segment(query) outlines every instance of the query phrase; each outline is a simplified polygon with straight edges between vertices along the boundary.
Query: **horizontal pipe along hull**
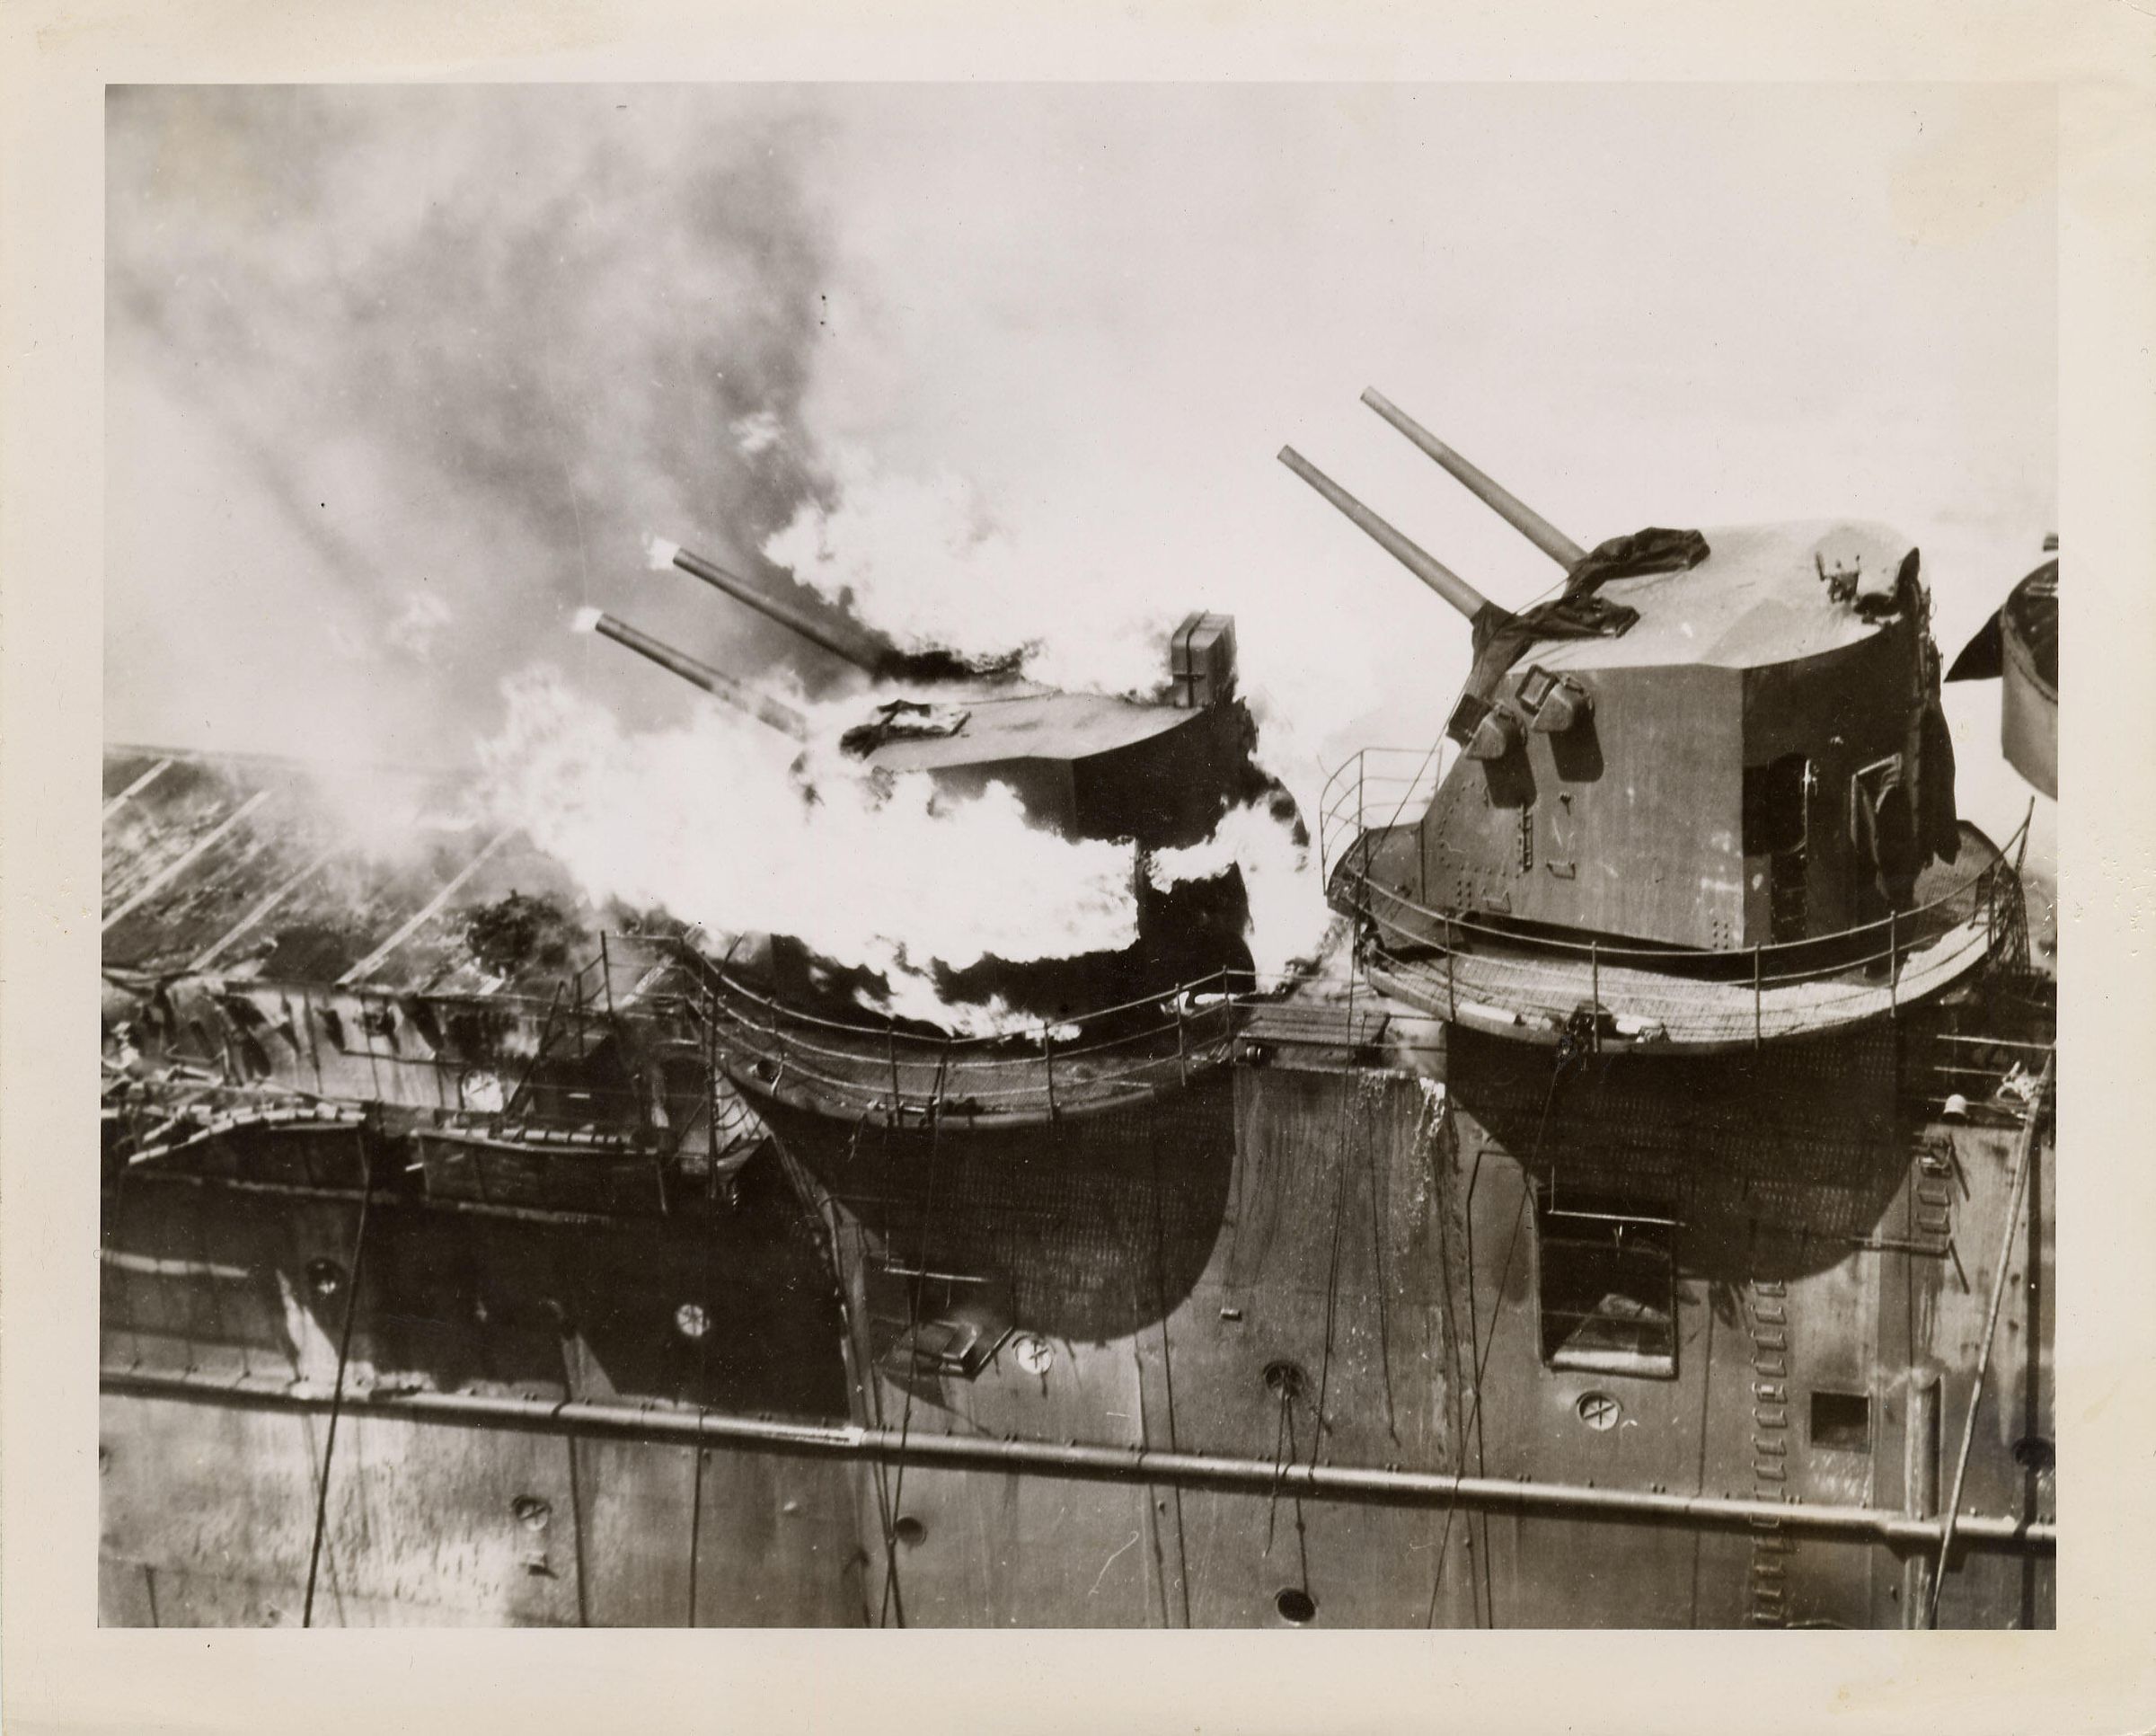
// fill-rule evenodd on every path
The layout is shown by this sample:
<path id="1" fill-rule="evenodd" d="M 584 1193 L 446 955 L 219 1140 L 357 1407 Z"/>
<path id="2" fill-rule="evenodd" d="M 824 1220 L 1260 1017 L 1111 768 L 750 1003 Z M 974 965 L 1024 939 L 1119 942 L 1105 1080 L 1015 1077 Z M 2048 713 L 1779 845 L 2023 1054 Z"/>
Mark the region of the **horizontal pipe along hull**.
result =
<path id="1" fill-rule="evenodd" d="M 347 1394 L 341 1405 L 348 1413 L 596 1439 L 714 1446 L 956 1468 L 968 1467 L 1124 1482 L 1232 1489 L 1416 1506 L 1453 1504 L 1476 1510 L 1740 1527 L 1772 1521 L 1787 1529 L 1878 1541 L 1899 1546 L 1937 1548 L 1942 1522 L 1880 1510 L 1680 1495 L 1369 1467 L 1297 1463 L 1123 1447 L 941 1435 L 860 1425 L 800 1424 L 752 1417 L 463 1394 L 403 1393 L 379 1396 Z M 107 1395 L 187 1399 L 242 1406 L 327 1411 L 332 1401 L 329 1392 L 262 1387 L 183 1375 L 106 1368 L 100 1384 Z M 2055 1547 L 2055 1528 L 2047 1523 L 1970 1516 L 1956 1522 L 1956 1541 L 2046 1554 Z"/>

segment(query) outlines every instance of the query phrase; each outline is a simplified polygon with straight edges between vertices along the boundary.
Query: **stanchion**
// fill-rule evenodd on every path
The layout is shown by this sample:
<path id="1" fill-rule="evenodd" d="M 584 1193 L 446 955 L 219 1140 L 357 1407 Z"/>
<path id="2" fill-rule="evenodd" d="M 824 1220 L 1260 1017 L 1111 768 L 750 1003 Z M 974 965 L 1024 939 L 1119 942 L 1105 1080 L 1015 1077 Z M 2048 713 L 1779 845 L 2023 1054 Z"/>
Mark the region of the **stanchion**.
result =
<path id="1" fill-rule="evenodd" d="M 1890 1017 L 1898 1018 L 1898 911 L 1890 906 L 1889 917 L 1889 954 L 1887 962 L 1890 1001 Z"/>

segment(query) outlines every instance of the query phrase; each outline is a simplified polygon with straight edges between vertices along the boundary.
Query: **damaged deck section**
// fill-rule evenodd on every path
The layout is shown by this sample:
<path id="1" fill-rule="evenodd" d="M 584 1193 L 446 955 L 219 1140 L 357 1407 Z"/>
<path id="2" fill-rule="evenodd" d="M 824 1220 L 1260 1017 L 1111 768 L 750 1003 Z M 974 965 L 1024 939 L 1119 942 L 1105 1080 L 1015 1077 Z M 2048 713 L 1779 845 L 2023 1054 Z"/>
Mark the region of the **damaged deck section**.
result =
<path id="1" fill-rule="evenodd" d="M 344 775 L 266 757 L 110 749 L 105 757 L 102 835 L 103 961 L 108 970 L 165 977 L 215 970 L 218 975 L 446 994 L 543 993 L 596 933 L 596 917 L 561 867 L 519 835 L 489 826 L 473 811 L 468 786 L 456 775 L 367 768 Z M 552 919 L 521 954 L 512 948 L 482 957 L 468 943 L 471 915 L 515 893 L 545 907 Z"/>

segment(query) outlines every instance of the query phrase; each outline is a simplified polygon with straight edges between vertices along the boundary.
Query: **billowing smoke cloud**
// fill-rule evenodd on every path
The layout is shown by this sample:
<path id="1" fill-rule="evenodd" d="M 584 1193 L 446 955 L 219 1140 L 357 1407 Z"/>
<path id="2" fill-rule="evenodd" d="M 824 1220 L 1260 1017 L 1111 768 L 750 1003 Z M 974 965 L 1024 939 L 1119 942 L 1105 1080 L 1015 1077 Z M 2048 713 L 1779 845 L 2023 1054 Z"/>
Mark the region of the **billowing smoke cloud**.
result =
<path id="1" fill-rule="evenodd" d="M 804 804 L 787 742 L 689 699 L 663 676 L 610 647 L 564 680 L 565 627 L 596 601 L 805 703 L 795 678 L 834 671 L 764 621 L 682 580 L 637 582 L 649 530 L 674 531 L 732 565 L 766 559 L 908 648 L 992 657 L 1024 647 L 1036 678 L 1120 692 L 1162 686 L 1166 630 L 1188 604 L 1101 562 L 1100 543 L 1020 533 L 956 470 L 893 466 L 844 441 L 828 456 L 804 409 L 839 276 L 819 188 L 833 172 L 831 126 L 784 94 L 536 90 L 130 90 L 112 97 L 110 326 L 122 403 L 183 401 L 233 486 L 270 508 L 277 531 L 240 536 L 235 559 L 283 569 L 270 607 L 225 622 L 223 652 L 252 671 L 239 746 L 336 745 L 347 758 L 479 753 L 490 818 L 523 825 L 599 899 L 662 906 L 717 933 L 766 928 L 887 975 L 902 1011 L 922 1007 L 929 961 L 960 970 L 987 953 L 1014 961 L 1125 946 L 1135 934 L 1128 846 L 1064 843 L 1026 827 L 1008 791 L 949 804 L 916 778 L 884 790 L 837 758 L 815 766 L 816 802 Z M 373 845 L 385 830 L 359 776 L 341 780 Z M 216 684 L 199 656 L 161 669 L 177 689 Z"/>
<path id="2" fill-rule="evenodd" d="M 961 970 L 989 955 L 1015 962 L 1124 948 L 1137 936 L 1133 852 L 1127 844 L 1064 840 L 1030 826 L 1010 790 L 994 784 L 977 799 L 951 800 L 921 774 L 877 778 L 831 748 L 826 728 L 797 766 L 798 744 L 713 706 L 677 729 L 639 732 L 553 675 L 532 674 L 511 681 L 508 726 L 483 751 L 484 781 L 499 818 L 520 825 L 596 899 L 658 907 L 719 936 L 754 930 L 795 936 L 824 956 L 883 972 L 900 1012 L 941 1012 L 928 970 L 932 961 Z"/>
<path id="3" fill-rule="evenodd" d="M 1296 962 L 1315 957 L 1333 916 L 1325 901 L 1312 845 L 1298 841 L 1292 828 L 1264 802 L 1238 806 L 1224 816 L 1210 838 L 1186 849 L 1155 852 L 1147 862 L 1152 883 L 1164 890 L 1175 882 L 1217 874 L 1232 865 L 1240 870 L 1250 903 L 1252 961 L 1261 979 L 1283 976 Z"/>
<path id="4" fill-rule="evenodd" d="M 926 477 L 887 472 L 860 450 L 842 447 L 834 457 L 834 502 L 805 499 L 785 527 L 764 541 L 762 554 L 827 599 L 853 610 L 908 650 L 944 649 L 981 660 L 1023 650 L 1028 675 L 1052 685 L 1109 692 L 1147 692 L 1166 685 L 1168 634 L 1187 607 L 1157 588 L 1115 582 L 1132 567 L 1105 567 L 1085 548 L 1063 540 L 1022 538 L 997 521 L 976 488 L 953 472 Z M 1071 610 L 1065 599 L 1084 598 L 1084 610 Z"/>
<path id="5" fill-rule="evenodd" d="M 775 761 L 764 786 L 711 766 L 756 738 L 704 720 L 692 692 L 615 647 L 565 634 L 578 607 L 605 607 L 738 675 L 829 692 L 834 665 L 694 580 L 641 571 L 647 531 L 753 571 L 768 559 L 907 644 L 1033 652 L 1030 674 L 1119 692 L 1158 684 L 1162 630 L 1191 607 L 1232 609 L 1268 762 L 1312 814 L 1326 772 L 1359 745 L 1435 740 L 1466 660 L 1466 628 L 1270 462 L 1287 438 L 1501 603 L 1521 605 L 1555 578 L 1546 563 L 1354 403 L 1375 383 L 1586 543 L 1640 527 L 1842 513 L 1895 521 L 1925 548 L 1944 642 L 1966 637 L 2054 527 L 2054 227 L 2050 108 L 2023 92 L 1255 88 L 502 88 L 119 89 L 110 116 L 108 713 L 119 737 L 404 759 L 466 758 L 481 740 L 561 756 L 525 793 L 579 788 L 567 766 L 605 767 L 579 813 L 593 882 L 658 883 L 603 846 L 612 789 L 649 793 L 670 898 L 728 927 L 817 915 L 699 866 L 678 809 L 738 835 L 793 794 Z M 1965 803 L 1997 764 L 1995 715 L 1962 737 Z M 1089 881 L 1062 856 L 1037 864 L 1082 930 Z M 901 908 L 858 863 L 838 913 Z M 892 945 L 889 917 L 827 937 L 836 952 Z M 1259 898 L 1267 837 L 1225 840 Z M 1553 259 L 1626 261 L 1585 292 Z M 599 752 L 579 707 L 537 692 L 575 693 L 614 721 Z M 895 792 L 878 819 L 931 811 Z"/>
<path id="6" fill-rule="evenodd" d="M 575 606 L 608 598 L 639 565 L 644 527 L 688 524 L 720 556 L 746 557 L 821 486 L 800 405 L 814 361 L 826 224 L 813 191 L 821 128 L 781 95 L 504 87 L 482 93 L 452 89 L 119 89 L 110 96 L 109 327 L 118 424 L 174 423 L 154 450 L 132 455 L 119 486 L 246 499 L 255 514 L 227 526 L 234 581 L 265 606 L 220 619 L 224 658 L 258 678 L 240 724 L 252 746 L 320 741 L 311 721 L 336 689 L 373 688 L 374 707 L 341 707 L 353 751 L 394 757 L 462 752 L 500 718 L 502 678 L 563 651 L 560 633 Z M 214 613 L 225 586 L 128 544 L 135 514 L 116 516 L 117 613 L 169 622 L 174 589 Z M 709 638 L 709 608 L 687 595 L 656 599 L 657 625 Z M 199 656 L 128 673 L 198 689 L 218 679 Z M 754 619 L 727 623 L 743 659 L 763 663 L 782 647 Z M 597 664 L 617 698 L 641 686 L 653 718 L 680 710 L 664 684 L 616 682 L 611 656 Z"/>

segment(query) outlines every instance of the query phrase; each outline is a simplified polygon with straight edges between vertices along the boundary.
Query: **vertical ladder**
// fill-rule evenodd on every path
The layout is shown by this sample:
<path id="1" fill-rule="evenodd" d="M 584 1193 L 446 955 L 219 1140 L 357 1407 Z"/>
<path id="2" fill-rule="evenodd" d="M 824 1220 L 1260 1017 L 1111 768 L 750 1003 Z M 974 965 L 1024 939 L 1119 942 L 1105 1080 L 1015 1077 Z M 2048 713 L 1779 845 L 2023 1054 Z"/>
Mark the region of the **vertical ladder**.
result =
<path id="1" fill-rule="evenodd" d="M 1746 1322 L 1753 1345 L 1753 1467 L 1756 1499 L 1783 1502 L 1788 1499 L 1790 1348 L 1786 1282 L 1754 1280 L 1746 1300 Z M 1779 1627 L 1787 1625 L 1788 1564 L 1796 1543 L 1779 1518 L 1753 1519 L 1749 1615 L 1754 1626 Z"/>

